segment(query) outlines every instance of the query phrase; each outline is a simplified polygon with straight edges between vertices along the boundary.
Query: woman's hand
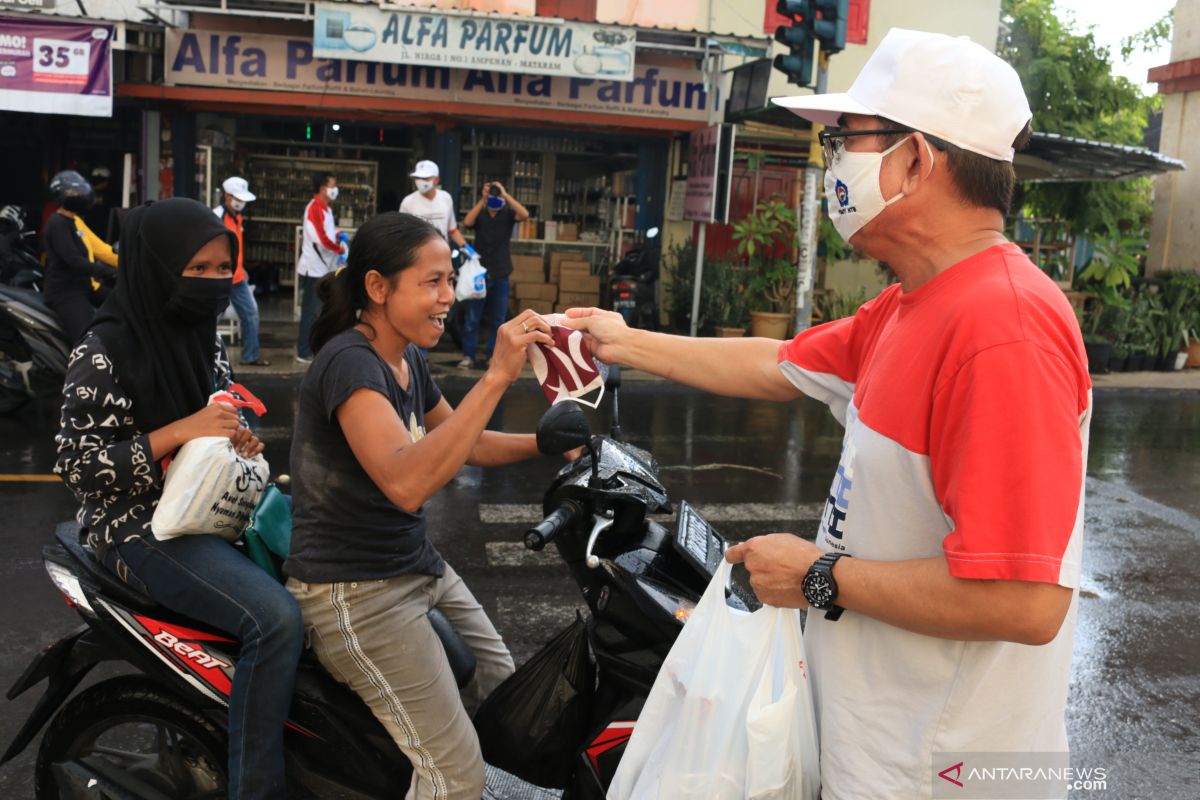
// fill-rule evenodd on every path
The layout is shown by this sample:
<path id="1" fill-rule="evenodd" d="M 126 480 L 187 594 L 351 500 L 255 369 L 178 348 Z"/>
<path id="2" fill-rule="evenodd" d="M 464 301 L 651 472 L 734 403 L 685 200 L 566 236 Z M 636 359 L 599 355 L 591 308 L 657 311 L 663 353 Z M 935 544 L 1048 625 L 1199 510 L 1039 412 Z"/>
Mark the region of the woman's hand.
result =
<path id="1" fill-rule="evenodd" d="M 237 453 L 242 457 L 247 459 L 256 457 L 263 452 L 265 446 L 257 436 L 247 427 L 241 427 L 231 438 L 232 445 Z"/>
<path id="2" fill-rule="evenodd" d="M 218 402 L 209 404 L 199 411 L 174 423 L 177 442 L 179 446 L 197 438 L 208 436 L 217 436 L 233 440 L 242 425 L 240 416 L 234 407 L 228 404 Z"/>
<path id="3" fill-rule="evenodd" d="M 526 310 L 499 328 L 494 351 L 488 370 L 488 374 L 493 374 L 510 385 L 517 380 L 527 359 L 527 347 L 532 344 L 539 344 L 553 345 L 554 340 L 550 333 L 550 325 L 541 317 L 532 310 Z"/>

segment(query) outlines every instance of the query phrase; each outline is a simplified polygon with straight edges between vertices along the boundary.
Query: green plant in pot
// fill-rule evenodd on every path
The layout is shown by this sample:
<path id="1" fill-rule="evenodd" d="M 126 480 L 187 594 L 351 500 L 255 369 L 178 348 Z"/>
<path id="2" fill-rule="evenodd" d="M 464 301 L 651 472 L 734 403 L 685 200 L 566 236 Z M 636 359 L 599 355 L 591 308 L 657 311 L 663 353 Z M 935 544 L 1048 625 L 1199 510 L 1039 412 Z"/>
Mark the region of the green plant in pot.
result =
<path id="1" fill-rule="evenodd" d="M 716 335 L 726 337 L 739 337 L 745 334 L 748 318 L 746 303 L 745 270 L 740 264 L 728 261 L 715 262 L 714 287 L 715 293 L 714 302 Z"/>
<path id="2" fill-rule="evenodd" d="M 1159 285 L 1161 300 L 1161 314 L 1156 317 L 1158 369 L 1166 371 L 1183 368 L 1190 340 L 1196 336 L 1194 324 L 1196 303 L 1200 303 L 1200 276 L 1193 277 L 1190 273 L 1162 273 L 1154 280 Z"/>
<path id="3" fill-rule="evenodd" d="M 791 333 L 791 315 L 798 272 L 796 245 L 796 225 L 795 212 L 780 200 L 771 200 L 758 204 L 751 215 L 734 224 L 733 239 L 736 244 L 736 252 L 746 269 L 745 292 L 751 319 L 752 335 L 783 339 Z"/>

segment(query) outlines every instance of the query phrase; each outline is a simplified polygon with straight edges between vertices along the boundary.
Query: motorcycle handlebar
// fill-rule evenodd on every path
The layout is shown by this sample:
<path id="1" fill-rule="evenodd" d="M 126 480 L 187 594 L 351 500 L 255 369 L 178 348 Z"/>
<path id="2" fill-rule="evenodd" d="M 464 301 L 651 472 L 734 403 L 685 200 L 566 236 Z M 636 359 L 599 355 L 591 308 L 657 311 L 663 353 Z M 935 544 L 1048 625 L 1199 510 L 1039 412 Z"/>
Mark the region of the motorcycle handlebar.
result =
<path id="1" fill-rule="evenodd" d="M 581 512 L 580 506 L 570 501 L 564 501 L 547 517 L 543 521 L 527 531 L 524 536 L 524 542 L 527 549 L 539 551 L 564 530 L 576 522 Z"/>

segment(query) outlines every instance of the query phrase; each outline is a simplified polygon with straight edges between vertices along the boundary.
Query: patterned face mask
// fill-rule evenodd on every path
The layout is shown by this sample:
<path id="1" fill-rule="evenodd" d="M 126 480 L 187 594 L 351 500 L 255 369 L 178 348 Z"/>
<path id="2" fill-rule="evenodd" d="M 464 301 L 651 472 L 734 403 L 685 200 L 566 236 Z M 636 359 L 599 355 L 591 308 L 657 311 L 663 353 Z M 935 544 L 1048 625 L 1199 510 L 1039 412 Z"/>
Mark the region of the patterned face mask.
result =
<path id="1" fill-rule="evenodd" d="M 593 358 L 581 332 L 556 324 L 563 315 L 553 314 L 542 317 L 550 324 L 554 345 L 535 344 L 528 347 L 529 360 L 542 390 L 551 404 L 566 400 L 572 400 L 596 409 L 603 397 L 607 368 Z"/>

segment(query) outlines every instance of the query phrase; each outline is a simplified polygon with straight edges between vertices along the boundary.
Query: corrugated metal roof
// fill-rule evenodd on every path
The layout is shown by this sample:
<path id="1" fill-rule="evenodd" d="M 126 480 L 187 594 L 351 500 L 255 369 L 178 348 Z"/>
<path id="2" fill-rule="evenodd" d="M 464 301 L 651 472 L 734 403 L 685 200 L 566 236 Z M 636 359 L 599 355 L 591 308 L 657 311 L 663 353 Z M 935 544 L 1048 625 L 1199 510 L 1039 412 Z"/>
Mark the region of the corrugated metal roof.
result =
<path id="1" fill-rule="evenodd" d="M 1051 133 L 1035 132 L 1029 146 L 1017 155 L 1014 163 L 1019 179 L 1025 182 L 1072 182 L 1106 180 L 1121 180 L 1185 169 L 1186 165 L 1182 160 L 1144 148 L 1083 139 Z"/>

